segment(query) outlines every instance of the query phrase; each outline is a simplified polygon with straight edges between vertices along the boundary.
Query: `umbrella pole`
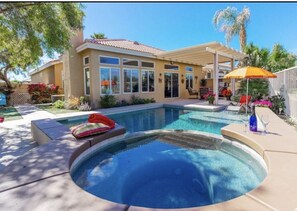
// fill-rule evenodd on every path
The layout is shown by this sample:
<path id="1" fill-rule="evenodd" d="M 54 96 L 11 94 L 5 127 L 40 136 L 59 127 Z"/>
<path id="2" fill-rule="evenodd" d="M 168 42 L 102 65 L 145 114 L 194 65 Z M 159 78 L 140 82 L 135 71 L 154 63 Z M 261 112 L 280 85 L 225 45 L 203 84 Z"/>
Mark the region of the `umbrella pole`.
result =
<path id="1" fill-rule="evenodd" d="M 246 99 L 246 110 L 245 108 L 246 112 L 246 116 L 247 115 L 247 111 L 248 97 L 248 90 L 249 80 L 247 77 L 247 86 Z"/>

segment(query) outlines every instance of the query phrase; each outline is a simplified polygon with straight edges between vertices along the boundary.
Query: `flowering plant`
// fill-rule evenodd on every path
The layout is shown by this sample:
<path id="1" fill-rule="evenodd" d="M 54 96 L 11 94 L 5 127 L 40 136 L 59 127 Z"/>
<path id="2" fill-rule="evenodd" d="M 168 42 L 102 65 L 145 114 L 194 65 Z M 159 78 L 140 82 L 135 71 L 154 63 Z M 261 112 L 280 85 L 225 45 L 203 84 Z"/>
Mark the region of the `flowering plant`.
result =
<path id="1" fill-rule="evenodd" d="M 38 83 L 40 84 L 30 84 L 28 87 L 28 92 L 31 96 L 31 99 L 33 103 L 42 103 L 51 102 L 51 95 L 57 94 L 58 92 L 59 86 L 53 85 L 54 84 L 49 84 L 47 85 L 43 83 Z"/>
<path id="2" fill-rule="evenodd" d="M 268 100 L 257 100 L 259 101 L 255 101 L 254 104 L 255 105 L 261 107 L 267 107 L 271 108 L 272 107 L 272 103 Z"/>
<path id="3" fill-rule="evenodd" d="M 215 98 L 215 94 L 210 92 L 208 93 L 205 95 L 204 94 L 204 99 L 205 99 L 211 104 L 214 102 Z"/>
<path id="4" fill-rule="evenodd" d="M 232 91 L 230 89 L 226 89 L 222 91 L 222 94 L 224 97 L 228 97 L 232 96 Z"/>

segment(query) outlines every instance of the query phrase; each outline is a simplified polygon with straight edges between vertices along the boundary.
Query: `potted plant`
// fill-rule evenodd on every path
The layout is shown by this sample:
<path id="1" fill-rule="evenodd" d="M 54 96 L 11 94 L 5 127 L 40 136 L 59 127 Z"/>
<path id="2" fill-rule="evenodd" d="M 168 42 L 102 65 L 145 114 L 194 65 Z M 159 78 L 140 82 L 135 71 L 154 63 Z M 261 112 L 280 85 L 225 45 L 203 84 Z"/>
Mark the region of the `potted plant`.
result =
<path id="1" fill-rule="evenodd" d="M 223 90 L 222 94 L 225 98 L 226 97 L 227 100 L 231 100 L 232 92 L 230 89 L 226 89 L 224 90 Z"/>
<path id="2" fill-rule="evenodd" d="M 214 104 L 215 96 L 216 95 L 212 93 L 208 93 L 204 98 L 205 99 L 210 103 L 208 104 Z"/>

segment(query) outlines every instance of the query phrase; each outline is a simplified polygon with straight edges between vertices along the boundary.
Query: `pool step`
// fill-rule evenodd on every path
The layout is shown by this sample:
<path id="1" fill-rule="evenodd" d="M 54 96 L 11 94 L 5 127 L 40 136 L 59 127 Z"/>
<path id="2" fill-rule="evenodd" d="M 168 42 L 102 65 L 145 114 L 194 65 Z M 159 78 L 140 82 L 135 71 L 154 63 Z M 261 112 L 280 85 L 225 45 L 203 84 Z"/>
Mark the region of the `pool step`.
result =
<path id="1" fill-rule="evenodd" d="M 183 134 L 177 134 L 175 135 L 168 135 L 160 136 L 159 139 L 165 142 L 186 148 L 195 149 L 204 149 L 217 150 L 218 148 L 218 141 L 216 140 L 207 138 L 199 137 L 199 139 L 196 138 L 198 137 L 195 137 Z"/>

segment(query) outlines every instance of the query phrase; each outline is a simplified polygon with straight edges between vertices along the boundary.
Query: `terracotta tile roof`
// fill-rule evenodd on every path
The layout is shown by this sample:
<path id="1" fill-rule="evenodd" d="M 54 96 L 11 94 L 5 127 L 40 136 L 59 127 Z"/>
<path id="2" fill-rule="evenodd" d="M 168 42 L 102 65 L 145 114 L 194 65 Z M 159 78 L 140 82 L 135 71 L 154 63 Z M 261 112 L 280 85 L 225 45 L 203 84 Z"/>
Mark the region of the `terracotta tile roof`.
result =
<path id="1" fill-rule="evenodd" d="M 153 55 L 157 54 L 165 52 L 166 51 L 157 48 L 142 44 L 138 42 L 124 39 L 86 39 L 85 42 L 108 46 L 113 47 L 121 48 L 124 49 L 131 50 L 148 53 L 155 54 Z"/>

